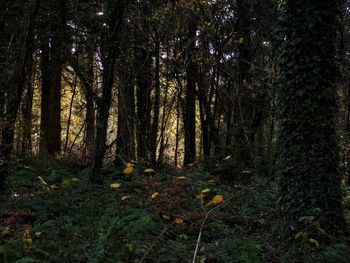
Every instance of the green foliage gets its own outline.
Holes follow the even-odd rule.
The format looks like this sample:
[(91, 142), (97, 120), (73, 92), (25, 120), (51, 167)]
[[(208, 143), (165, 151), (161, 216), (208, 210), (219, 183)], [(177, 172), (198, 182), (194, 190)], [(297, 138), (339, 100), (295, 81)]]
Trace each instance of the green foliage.
[[(134, 175), (118, 174), (105, 175), (106, 184), (99, 186), (88, 184), (86, 172), (60, 161), (48, 165), (44, 163), (35, 166), (19, 162), (8, 182), (8, 191), (0, 211), (0, 260), (7, 262), (63, 262), (158, 262), (186, 262), (192, 260), (200, 226), (204, 219), (200, 200), (195, 197), (204, 189), (209, 189), (203, 200), (204, 205), (216, 195), (222, 195), (224, 200), (206, 221), (199, 247), (197, 258), (198, 262), (271, 262), (275, 255), (289, 259), (293, 258), (288, 250), (278, 249), (272, 253), (271, 248), (265, 244), (274, 244), (276, 238), (270, 235), (276, 223), (277, 182), (266, 181), (266, 177), (252, 177), (250, 185), (238, 180), (234, 185), (223, 184), (215, 175), (199, 170), (192, 171), (188, 173), (177, 171), (173, 174), (157, 170), (151, 175), (141, 173), (146, 166), (136, 166)], [(344, 242), (327, 247), (321, 241), (318, 248), (305, 239), (306, 249), (304, 253), (312, 259), (328, 259), (324, 262), (333, 262), (347, 255), (348, 246)], [(316, 222), (315, 218), (305, 217), (301, 220), (307, 228), (305, 232), (312, 234), (311, 223)], [(110, 186), (116, 182), (121, 186), (115, 189)], [(183, 222), (175, 223), (177, 217), (183, 218)], [(150, 198), (155, 192), (159, 193), (154, 198)], [(118, 169), (123, 172), (124, 166)], [(207, 210), (216, 207), (211, 205)], [(123, 200), (126, 195), (131, 197)]]

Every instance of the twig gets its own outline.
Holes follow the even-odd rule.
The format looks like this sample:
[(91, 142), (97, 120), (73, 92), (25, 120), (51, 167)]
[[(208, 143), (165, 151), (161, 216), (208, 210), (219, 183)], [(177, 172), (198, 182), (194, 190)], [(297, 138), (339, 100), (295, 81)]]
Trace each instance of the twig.
[(140, 261), (140, 263), (145, 262), (143, 261), (147, 258), (146, 257), (155, 245), (162, 237), (166, 232), (174, 223), (173, 221), (171, 224), (167, 224), (162, 231), (160, 235), (155, 238), (152, 243), (144, 254)]

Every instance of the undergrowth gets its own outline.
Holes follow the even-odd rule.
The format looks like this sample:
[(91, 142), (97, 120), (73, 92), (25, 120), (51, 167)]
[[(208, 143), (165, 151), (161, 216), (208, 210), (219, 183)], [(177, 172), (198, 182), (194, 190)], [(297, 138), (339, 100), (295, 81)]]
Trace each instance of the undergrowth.
[[(203, 171), (200, 166), (185, 171), (165, 166), (160, 171), (151, 169), (145, 164), (134, 164), (126, 174), (124, 167), (111, 167), (105, 170), (105, 183), (101, 185), (90, 185), (87, 180), (89, 171), (63, 160), (59, 161), (34, 159), (29, 161), (18, 160), (13, 164), (11, 173), (1, 199), (0, 220), (0, 262), (136, 262), (192, 262), (195, 256), (195, 262), (241, 262), (245, 263), (268, 262), (298, 262), (291, 257), (289, 244), (283, 244), (276, 238), (278, 211), (277, 183), (266, 168), (246, 168), (242, 170), (236, 169), (227, 179), (225, 167), (227, 160), (221, 162), (223, 167), (211, 164), (219, 173)], [(331, 245), (307, 243), (303, 245), (309, 256), (304, 262), (344, 262), (344, 258), (349, 258), (349, 246), (344, 242), (338, 242)], [(218, 196), (224, 198), (216, 203), (211, 200)], [(231, 169), (232, 164), (227, 164), (227, 169)], [(345, 201), (347, 206), (349, 196)]]

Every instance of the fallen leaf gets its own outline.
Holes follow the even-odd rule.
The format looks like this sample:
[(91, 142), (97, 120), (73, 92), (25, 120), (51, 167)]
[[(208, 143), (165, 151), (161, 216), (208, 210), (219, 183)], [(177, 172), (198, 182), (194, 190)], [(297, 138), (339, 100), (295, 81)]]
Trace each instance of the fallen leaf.
[(204, 206), (207, 207), (208, 207), (212, 205), (213, 203), (214, 202), (210, 201)]
[(224, 158), (222, 159), (225, 161), (230, 160), (232, 158), (231, 155), (229, 155)]
[(119, 189), (121, 186), (121, 184), (117, 183), (113, 183), (109, 186), (113, 189)]
[(133, 197), (131, 196), (126, 195), (128, 196), (124, 196), (120, 199), (123, 201), (131, 198)]
[(134, 170), (134, 167), (132, 166), (126, 166), (123, 171), (125, 175), (126, 174), (129, 175), (133, 174)]
[(157, 192), (155, 192), (151, 195), (151, 199), (153, 199), (159, 195), (159, 193)]
[(202, 194), (210, 192), (210, 190), (211, 189), (208, 188), (204, 189), (200, 192), (204, 193)]
[(212, 202), (214, 204), (218, 204), (222, 203), (224, 199), (222, 195), (217, 195), (213, 197)]
[(163, 214), (162, 217), (166, 220), (170, 220), (170, 216), (165, 214)]
[(182, 218), (177, 217), (174, 222), (177, 224), (183, 224), (183, 222), (184, 222)]
[(23, 239), (24, 241), (25, 242), (30, 245), (34, 242), (33, 241), (31, 238), (27, 238)]
[(148, 168), (143, 171), (146, 173), (153, 173), (154, 171), (154, 169), (150, 168)]
[(243, 169), (242, 174), (251, 174), (253, 172), (249, 170), (244, 170)]
[(187, 177), (183, 176), (178, 176), (177, 179), (180, 180), (184, 180), (189, 179)]
[(319, 247), (319, 242), (316, 240), (312, 238), (311, 239), (310, 237), (309, 242), (313, 244), (317, 247)]
[(199, 194), (195, 196), (197, 197), (196, 198), (200, 200), (202, 200), (204, 198), (204, 194)]

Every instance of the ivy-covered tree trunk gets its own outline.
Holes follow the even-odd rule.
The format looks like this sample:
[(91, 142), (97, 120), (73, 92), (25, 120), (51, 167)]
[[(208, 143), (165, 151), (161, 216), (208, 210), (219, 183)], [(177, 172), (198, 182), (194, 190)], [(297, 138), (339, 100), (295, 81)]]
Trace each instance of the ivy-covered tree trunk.
[[(339, 17), (340, 13), (339, 0), (286, 0), (281, 8), (280, 18), (282, 29), (280, 37), (281, 43), (278, 57), (280, 69), (280, 74), (278, 92), (278, 111), (279, 115), (278, 138), (278, 149), (279, 153), (278, 168), (281, 181), (281, 192), (282, 216), (291, 232), (305, 229), (305, 222), (300, 219), (304, 216), (312, 216), (328, 234), (333, 235), (341, 234), (344, 224), (342, 205), (341, 180), (339, 165), (339, 141), (337, 131), (337, 116), (338, 112), (336, 79), (338, 72), (337, 46)], [(314, 229), (316, 235), (320, 232)]]

